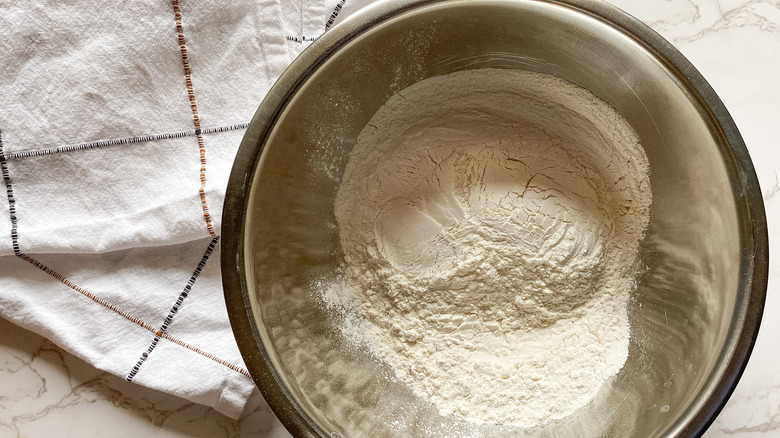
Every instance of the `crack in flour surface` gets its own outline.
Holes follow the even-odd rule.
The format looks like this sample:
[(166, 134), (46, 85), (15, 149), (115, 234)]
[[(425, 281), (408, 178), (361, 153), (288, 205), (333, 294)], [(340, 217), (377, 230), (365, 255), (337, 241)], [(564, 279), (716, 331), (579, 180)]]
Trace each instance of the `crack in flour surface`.
[(567, 416), (588, 403), (606, 380), (617, 373), (626, 361), (630, 336), (627, 307), (639, 245), (649, 220), (651, 198), (648, 161), (630, 125), (610, 106), (582, 88), (552, 76), (511, 70), (477, 69), (429, 78), (395, 94), (381, 107), (361, 133), (350, 156), (334, 208), (345, 260), (343, 280), (323, 292), (324, 303), (349, 315), (339, 327), (348, 339), (358, 342), (390, 366), (397, 377), (446, 415), (457, 415), (471, 422), (530, 427)]

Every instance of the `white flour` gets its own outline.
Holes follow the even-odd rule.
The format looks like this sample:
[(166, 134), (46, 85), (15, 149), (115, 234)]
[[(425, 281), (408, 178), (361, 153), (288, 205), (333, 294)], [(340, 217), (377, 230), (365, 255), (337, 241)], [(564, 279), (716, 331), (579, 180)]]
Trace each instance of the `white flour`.
[(349, 160), (335, 208), (346, 265), (344, 284), (327, 290), (325, 301), (353, 311), (341, 330), (347, 337), (362, 341), (420, 396), (430, 400), (442, 413), (462, 416), (469, 421), (529, 427), (567, 416), (590, 401), (605, 381), (619, 371), (626, 360), (629, 341), (627, 301), (633, 285), (632, 268), (649, 219), (650, 194), (647, 159), (632, 129), (610, 106), (579, 87), (551, 76), (499, 69), (480, 69), (426, 79), (396, 94), (379, 110), (361, 134)]

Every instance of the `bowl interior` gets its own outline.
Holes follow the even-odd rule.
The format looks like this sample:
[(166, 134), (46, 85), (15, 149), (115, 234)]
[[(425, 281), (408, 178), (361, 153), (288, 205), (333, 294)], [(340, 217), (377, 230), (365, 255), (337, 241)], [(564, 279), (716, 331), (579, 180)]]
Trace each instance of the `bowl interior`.
[[(244, 142), (262, 150), (250, 180), (243, 234), (246, 297), (258, 347), (271, 369), (259, 385), (279, 385), (296, 410), (291, 415), (306, 424), (293, 428), (328, 437), (517, 436), (657, 436), (682, 432), (712, 396), (724, 374), (745, 321), (752, 265), (743, 255), (753, 252), (737, 165), (729, 141), (704, 99), (693, 91), (682, 76), (651, 47), (606, 18), (570, 5), (529, 1), (453, 1), (418, 4), (390, 13), (378, 6), (365, 15), (353, 17), (327, 34), (295, 62), (258, 114), (265, 123), (250, 129)], [(535, 429), (521, 430), (497, 426), (477, 426), (442, 416), (393, 377), (387, 366), (340, 338), (335, 319), (318, 301), (318, 291), (331, 280), (343, 258), (332, 205), (352, 144), (371, 116), (392, 94), (422, 79), (456, 71), (485, 67), (518, 69), (555, 75), (582, 86), (615, 107), (635, 129), (650, 161), (653, 198), (651, 222), (639, 256), (644, 269), (630, 304), (631, 342), (628, 360), (620, 373), (608, 381), (590, 404), (569, 417)]]

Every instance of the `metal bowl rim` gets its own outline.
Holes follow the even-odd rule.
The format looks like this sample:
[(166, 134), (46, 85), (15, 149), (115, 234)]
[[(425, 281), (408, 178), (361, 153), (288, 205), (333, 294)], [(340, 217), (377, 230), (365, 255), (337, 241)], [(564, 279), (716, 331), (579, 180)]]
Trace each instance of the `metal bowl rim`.
[[(222, 217), (221, 265), (224, 294), (230, 320), (238, 346), (247, 367), (265, 400), (285, 427), (296, 437), (326, 437), (330, 436), (300, 409), (283, 386), (271, 363), (269, 353), (262, 344), (250, 305), (245, 266), (243, 230), (256, 166), (268, 136), (286, 105), (313, 72), (335, 53), (368, 29), (411, 10), (445, 2), (457, 3), (467, 0), (401, 0), (388, 5), (366, 7), (341, 24), (332, 28), (302, 52), (284, 72), (272, 87), (254, 115), (239, 147), (228, 182)], [(737, 201), (738, 217), (747, 232), (740, 235), (740, 244), (753, 250), (742, 252), (739, 287), (747, 292), (744, 321), (737, 337), (732, 355), (714, 389), (701, 408), (691, 416), (684, 419), (675, 436), (701, 436), (718, 415), (732, 393), (746, 366), (756, 340), (765, 302), (768, 277), (768, 233), (761, 189), (745, 144), (732, 118), (716, 93), (694, 66), (671, 44), (642, 22), (610, 4), (592, 0), (527, 0), (565, 7), (595, 18), (627, 35), (653, 54), (679, 80), (706, 111), (729, 146), (738, 175), (731, 175)], [(515, 3), (515, 1), (478, 0), (487, 3)]]

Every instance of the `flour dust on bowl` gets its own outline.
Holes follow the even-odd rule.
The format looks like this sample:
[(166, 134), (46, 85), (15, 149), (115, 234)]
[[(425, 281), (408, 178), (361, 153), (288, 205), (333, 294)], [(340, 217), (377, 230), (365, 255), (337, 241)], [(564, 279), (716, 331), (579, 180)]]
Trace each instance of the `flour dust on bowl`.
[(721, 102), (693, 67), (666, 42), (636, 20), (599, 1), (380, 1), (332, 28), (296, 59), (261, 104), (242, 142), (229, 184), (223, 219), (222, 274), (231, 318), (245, 362), (270, 406), (294, 436), (311, 437), (627, 437), (696, 436), (703, 432), (725, 403), (747, 362), (758, 328), (766, 290), (768, 241), (761, 195), (745, 146)]

